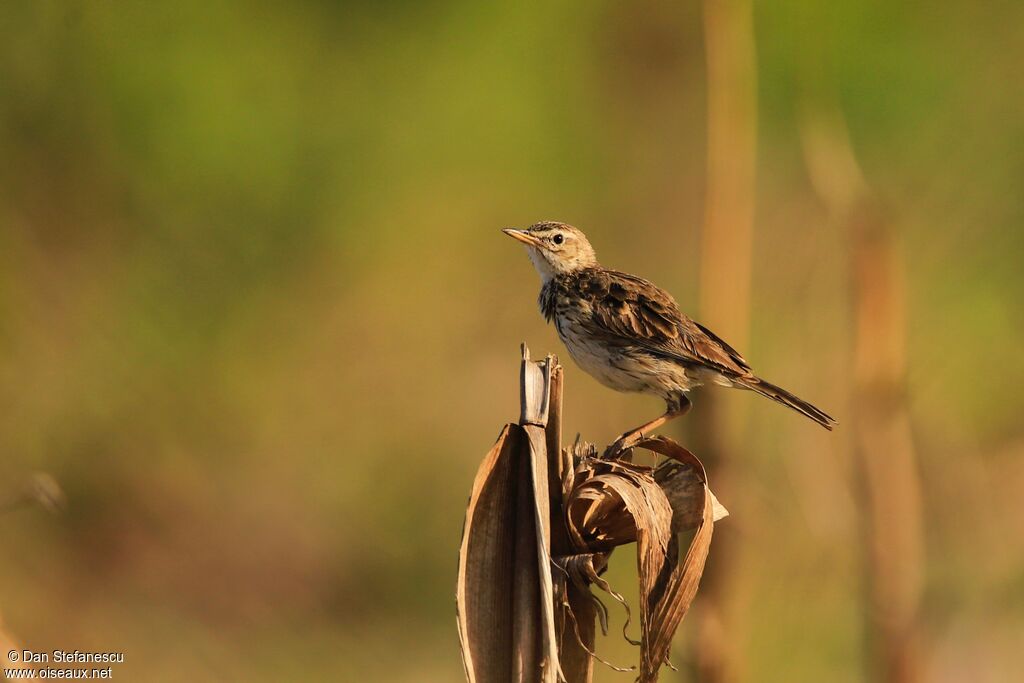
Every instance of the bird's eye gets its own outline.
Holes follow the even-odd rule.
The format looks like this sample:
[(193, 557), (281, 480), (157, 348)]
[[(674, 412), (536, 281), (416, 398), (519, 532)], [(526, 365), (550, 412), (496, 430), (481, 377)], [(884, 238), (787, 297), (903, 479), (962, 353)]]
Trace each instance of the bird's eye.
[(560, 234), (555, 234), (552, 239), (555, 244), (562, 244), (564, 240), (563, 236)]

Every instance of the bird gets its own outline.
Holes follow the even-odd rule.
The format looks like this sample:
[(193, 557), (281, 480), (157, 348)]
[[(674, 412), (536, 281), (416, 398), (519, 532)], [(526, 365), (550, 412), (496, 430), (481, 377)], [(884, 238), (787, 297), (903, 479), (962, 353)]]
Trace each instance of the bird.
[(743, 356), (711, 330), (682, 313), (672, 295), (642, 277), (602, 267), (587, 237), (577, 228), (562, 222), (542, 221), (525, 229), (505, 228), (503, 232), (526, 246), (529, 257), (543, 282), (538, 300), (541, 314), (551, 323), (577, 365), (604, 385), (620, 392), (637, 392), (659, 396), (666, 402), (666, 413), (620, 436), (608, 451), (623, 450), (667, 422), (686, 413), (692, 405), (686, 393), (698, 386), (709, 384), (752, 391), (796, 411), (831, 431), (838, 422), (825, 412), (792, 393), (757, 376)]

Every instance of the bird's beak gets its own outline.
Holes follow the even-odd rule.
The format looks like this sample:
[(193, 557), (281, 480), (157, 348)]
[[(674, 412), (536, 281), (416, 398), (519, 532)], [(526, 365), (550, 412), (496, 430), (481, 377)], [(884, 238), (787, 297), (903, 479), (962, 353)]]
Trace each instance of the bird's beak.
[(540, 247), (542, 245), (542, 241), (527, 231), (510, 228), (502, 229), (502, 232), (519, 241), (525, 244), (532, 246)]

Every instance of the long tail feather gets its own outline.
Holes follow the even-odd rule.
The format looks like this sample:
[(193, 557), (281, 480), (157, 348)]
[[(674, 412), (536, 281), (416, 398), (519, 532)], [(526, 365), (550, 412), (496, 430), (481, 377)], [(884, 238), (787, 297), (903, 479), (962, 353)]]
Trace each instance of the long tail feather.
[(826, 413), (813, 405), (782, 388), (756, 377), (751, 376), (733, 380), (739, 385), (782, 404), (806, 416), (823, 427), (831, 431), (834, 425), (838, 424), (836, 420)]

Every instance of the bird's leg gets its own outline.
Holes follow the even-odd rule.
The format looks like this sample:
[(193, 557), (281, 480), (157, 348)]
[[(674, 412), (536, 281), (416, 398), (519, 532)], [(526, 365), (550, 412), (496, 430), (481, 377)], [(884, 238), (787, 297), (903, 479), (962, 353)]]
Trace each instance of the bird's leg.
[(628, 431), (623, 434), (605, 450), (604, 457), (612, 457), (631, 448), (653, 430), (657, 429), (671, 420), (681, 416), (688, 412), (692, 404), (686, 396), (680, 393), (672, 400), (668, 402), (667, 409), (664, 414), (636, 428)]

